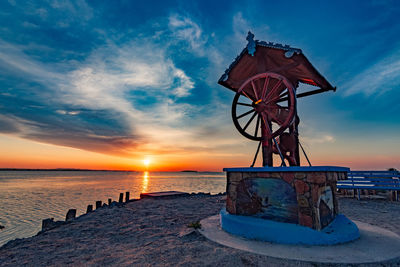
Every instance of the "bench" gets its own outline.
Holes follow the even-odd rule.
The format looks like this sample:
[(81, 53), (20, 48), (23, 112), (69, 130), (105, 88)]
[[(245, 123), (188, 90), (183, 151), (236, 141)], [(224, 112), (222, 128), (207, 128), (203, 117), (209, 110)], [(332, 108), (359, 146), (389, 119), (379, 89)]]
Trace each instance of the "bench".
[(358, 199), (360, 199), (360, 190), (388, 190), (396, 193), (394, 197), (398, 202), (399, 198), (398, 190), (400, 192), (400, 173), (397, 171), (349, 171), (348, 174), (348, 179), (342, 180), (337, 181), (337, 189), (356, 190), (357, 192)]

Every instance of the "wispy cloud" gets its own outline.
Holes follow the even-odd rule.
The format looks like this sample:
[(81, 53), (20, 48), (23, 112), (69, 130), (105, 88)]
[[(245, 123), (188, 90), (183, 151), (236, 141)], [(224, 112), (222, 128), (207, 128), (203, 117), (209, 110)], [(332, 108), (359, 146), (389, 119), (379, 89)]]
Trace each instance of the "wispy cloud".
[(400, 87), (400, 50), (398, 49), (393, 53), (380, 60), (357, 75), (351, 80), (342, 86), (346, 91), (345, 95), (348, 96), (353, 95), (359, 93), (366, 95), (364, 96), (380, 95), (386, 92)]
[(189, 17), (176, 14), (171, 14), (168, 19), (169, 21), (168, 25), (170, 30), (173, 32), (175, 38), (179, 40), (183, 40), (188, 42), (192, 50), (200, 54), (200, 55), (204, 55), (204, 46), (207, 41), (207, 37), (203, 35), (202, 28), (194, 20)]
[(252, 25), (251, 27), (250, 22), (243, 17), (243, 13), (241, 12), (237, 12), (233, 17), (233, 24), (232, 22), (233, 29), (236, 39), (240, 40), (246, 35), (249, 30), (252, 30)]
[(221, 40), (217, 40), (214, 32), (208, 32), (204, 31), (202, 25), (193, 18), (186, 14), (186, 15), (173, 13), (168, 16), (168, 27), (171, 34), (170, 46), (177, 43), (180, 44), (179, 48), (199, 58), (207, 58), (206, 66), (202, 66), (204, 74), (202, 76), (204, 80), (210, 84), (214, 84), (220, 74), (215, 73), (215, 70), (221, 69), (221, 71), (225, 68), (224, 64), (228, 64), (224, 58), (220, 50), (221, 48), (216, 47), (216, 43)]
[(61, 80), (63, 76), (53, 70), (45, 64), (29, 56), (24, 53), (24, 46), (11, 44), (0, 39), (0, 67), (11, 71), (18, 72), (23, 72), (25, 76), (26, 74), (30, 76), (28, 77), (39, 82), (47, 83), (56, 80)]
[(306, 122), (302, 121), (299, 126), (300, 137), (300, 142), (304, 145), (309, 146), (321, 144), (331, 143), (335, 143), (336, 141), (334, 134), (316, 128), (316, 125), (313, 125)]

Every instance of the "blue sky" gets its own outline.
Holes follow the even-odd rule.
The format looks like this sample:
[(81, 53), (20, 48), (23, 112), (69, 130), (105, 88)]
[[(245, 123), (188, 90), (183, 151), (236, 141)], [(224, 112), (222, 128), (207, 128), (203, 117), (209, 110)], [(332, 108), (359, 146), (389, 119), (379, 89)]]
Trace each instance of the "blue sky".
[(27, 141), (37, 142), (126, 158), (140, 158), (146, 155), (180, 160), (188, 155), (196, 155), (195, 160), (201, 162), (211, 158), (220, 164), (247, 165), (251, 160), (256, 144), (241, 137), (235, 130), (230, 117), (230, 109), (233, 93), (217, 84), (217, 80), (246, 44), (245, 39), (248, 29), (254, 33), (256, 39), (277, 42), (300, 48), (312, 63), (337, 89), (336, 93), (330, 92), (298, 100), (298, 108), (301, 120), (300, 137), (313, 161), (322, 164), (337, 164), (362, 168), (400, 167), (400, 22), (400, 3), (396, 1), (243, 1), (9, 1), (0, 2), (0, 138), (21, 138)]

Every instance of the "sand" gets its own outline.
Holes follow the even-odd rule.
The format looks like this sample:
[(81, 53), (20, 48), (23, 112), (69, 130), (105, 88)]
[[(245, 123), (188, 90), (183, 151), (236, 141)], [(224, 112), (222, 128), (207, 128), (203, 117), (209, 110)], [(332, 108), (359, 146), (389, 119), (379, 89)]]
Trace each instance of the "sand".
[[(0, 248), (0, 266), (58, 266), (63, 265), (86, 266), (101, 266), (105, 265), (126, 266), (300, 266), (316, 266), (315, 264), (295, 261), (278, 259), (254, 254), (222, 246), (205, 239), (202, 235), (186, 226), (189, 224), (218, 213), (225, 203), (225, 196), (193, 195), (172, 199), (144, 199), (139, 201), (128, 203), (122, 207), (104, 208), (78, 218), (71, 222), (33, 237), (11, 241)], [(346, 198), (339, 198), (340, 212), (351, 218), (387, 229), (400, 235), (400, 202), (392, 202), (384, 200), (358, 200)], [(382, 265), (387, 266), (400, 266), (400, 258)]]

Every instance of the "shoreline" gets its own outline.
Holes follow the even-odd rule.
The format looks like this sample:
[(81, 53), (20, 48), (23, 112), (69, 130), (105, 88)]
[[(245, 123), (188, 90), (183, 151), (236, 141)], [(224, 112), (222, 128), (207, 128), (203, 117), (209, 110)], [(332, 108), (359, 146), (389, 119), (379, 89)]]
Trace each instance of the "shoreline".
[[(138, 201), (125, 203), (121, 206), (101, 208), (91, 213), (82, 215), (73, 220), (58, 227), (28, 238), (12, 240), (0, 247), (0, 266), (21, 265), (35, 266), (50, 265), (120, 265), (124, 266), (183, 265), (203, 266), (207, 265), (240, 266), (257, 265), (282, 266), (314, 266), (309, 263), (297, 261), (278, 259), (246, 252), (222, 246), (208, 240), (187, 225), (216, 214), (225, 204), (225, 196), (204, 194), (192, 194), (186, 197), (155, 199), (142, 199)], [(340, 212), (353, 220), (357, 220), (384, 228), (400, 235), (400, 229), (397, 224), (400, 219), (400, 203), (383, 200), (359, 200), (343, 197), (339, 197)], [(400, 265), (400, 258), (395, 261), (387, 264)]]

